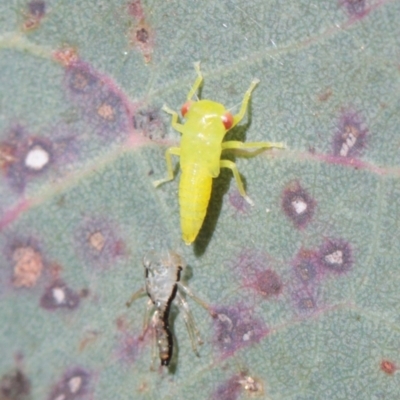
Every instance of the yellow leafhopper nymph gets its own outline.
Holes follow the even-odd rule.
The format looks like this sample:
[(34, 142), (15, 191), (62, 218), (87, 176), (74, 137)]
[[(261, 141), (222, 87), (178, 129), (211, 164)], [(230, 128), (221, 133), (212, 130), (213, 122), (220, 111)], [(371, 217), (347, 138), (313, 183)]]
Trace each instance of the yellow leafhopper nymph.
[(155, 187), (174, 178), (171, 155), (180, 156), (180, 165), (182, 172), (179, 187), (179, 196), (182, 237), (185, 243), (189, 245), (196, 239), (204, 220), (210, 198), (212, 185), (212, 178), (218, 177), (221, 168), (230, 168), (237, 183), (240, 194), (251, 204), (251, 200), (246, 194), (242, 181), (235, 163), (230, 160), (221, 159), (222, 151), (230, 149), (256, 149), (285, 148), (283, 143), (258, 142), (246, 143), (239, 141), (223, 141), (226, 133), (240, 122), (246, 113), (251, 93), (260, 80), (254, 79), (245, 94), (238, 114), (232, 115), (222, 104), (209, 100), (192, 100), (203, 80), (199, 63), (195, 63), (197, 78), (188, 95), (186, 103), (181, 107), (181, 112), (186, 121), (182, 124), (178, 122), (178, 114), (166, 106), (162, 109), (172, 115), (172, 127), (182, 134), (180, 147), (169, 147), (166, 152), (166, 159), (168, 175), (165, 179), (158, 180), (153, 183)]

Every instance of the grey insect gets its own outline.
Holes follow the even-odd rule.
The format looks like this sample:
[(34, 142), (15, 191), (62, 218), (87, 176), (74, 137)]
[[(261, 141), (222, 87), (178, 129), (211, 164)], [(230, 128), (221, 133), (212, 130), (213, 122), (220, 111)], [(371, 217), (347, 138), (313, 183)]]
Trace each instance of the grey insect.
[[(198, 356), (197, 346), (203, 343), (186, 299), (182, 295), (181, 291), (190, 297), (203, 307), (214, 317), (216, 316), (207, 304), (192, 293), (189, 288), (180, 281), (181, 277), (181, 273), (185, 266), (183, 259), (176, 252), (167, 252), (160, 254), (152, 250), (143, 257), (143, 264), (145, 271), (145, 287), (141, 288), (131, 296), (130, 300), (126, 304), (128, 308), (136, 299), (146, 294), (150, 297), (146, 309), (143, 333), (147, 331), (151, 313), (153, 310), (152, 322), (152, 326), (154, 334), (154, 339), (157, 345), (162, 366), (168, 366), (172, 357), (173, 349), (173, 338), (169, 326), (169, 315), (172, 302), (176, 299), (176, 304), (182, 313), (190, 338), (193, 350)], [(155, 358), (154, 345), (153, 346), (153, 362)]]

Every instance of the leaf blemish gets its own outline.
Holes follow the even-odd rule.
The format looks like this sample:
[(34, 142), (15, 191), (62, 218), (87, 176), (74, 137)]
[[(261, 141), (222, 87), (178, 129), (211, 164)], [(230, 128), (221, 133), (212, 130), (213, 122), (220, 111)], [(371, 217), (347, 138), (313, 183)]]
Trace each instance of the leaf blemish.
[(98, 97), (93, 99), (93, 113), (90, 112), (90, 104), (89, 104), (87, 117), (90, 123), (94, 123), (96, 132), (101, 136), (110, 139), (118, 138), (118, 136), (126, 136), (130, 129), (129, 124), (129, 109), (124, 103), (121, 97), (115, 92), (107, 88), (103, 88), (104, 90), (98, 93)]
[(249, 203), (247, 202), (236, 188), (233, 189), (229, 191), (229, 196), (228, 198), (231, 205), (234, 208), (240, 213), (246, 213), (251, 207)]
[(352, 251), (349, 243), (341, 239), (328, 239), (320, 248), (317, 256), (318, 264), (321, 268), (338, 273), (342, 273), (347, 272), (351, 268), (353, 264)]
[(165, 124), (160, 116), (160, 110), (153, 108), (148, 108), (139, 110), (133, 115), (132, 120), (134, 129), (140, 132), (144, 136), (152, 140), (160, 140), (165, 138), (166, 134)]
[(347, 10), (348, 14), (354, 17), (361, 17), (365, 15), (366, 13), (366, 0), (339, 0), (339, 5), (343, 7)]
[(142, 54), (146, 63), (150, 62), (154, 47), (154, 33), (152, 29), (147, 22), (145, 14), (142, 6), (141, 1), (133, 1), (128, 4), (127, 8), (128, 10), (128, 15), (133, 19), (131, 27), (128, 34), (130, 45), (138, 49)]
[(284, 190), (282, 196), (282, 208), (285, 214), (292, 222), (297, 229), (303, 229), (309, 224), (313, 217), (315, 212), (316, 202), (300, 184), (297, 180), (289, 183)]
[(50, 400), (69, 399), (81, 399), (83, 395), (87, 394), (89, 390), (90, 376), (89, 372), (84, 369), (80, 367), (75, 367), (65, 373), (60, 381), (56, 385), (53, 389), (48, 399)]
[(293, 293), (292, 298), (296, 308), (298, 309), (301, 314), (309, 314), (315, 312), (317, 309), (317, 302), (314, 288), (304, 286), (299, 289)]
[(268, 267), (270, 263), (266, 255), (260, 251), (252, 249), (243, 249), (239, 255), (233, 266), (234, 271), (241, 277), (242, 286), (253, 290), (260, 295), (266, 298), (269, 298), (273, 296), (277, 296), (282, 293), (283, 285), (280, 276), (272, 269)]
[(84, 62), (79, 61), (67, 66), (65, 76), (66, 88), (67, 94), (71, 101), (77, 104), (84, 120), (93, 126), (95, 132), (100, 136), (111, 141), (125, 138), (129, 133), (133, 131), (133, 125), (131, 120), (132, 106), (128, 99), (117, 87), (112, 81), (96, 72)]
[(9, 242), (5, 249), (5, 255), (11, 267), (11, 279), (12, 285), (16, 288), (32, 288), (37, 284), (42, 275), (46, 265), (42, 252), (36, 240), (31, 237), (24, 238), (16, 237)]
[(301, 249), (295, 258), (292, 264), (295, 277), (303, 284), (306, 285), (316, 280), (319, 273), (318, 268), (318, 264), (316, 260), (316, 255), (314, 251), (303, 249)]
[(6, 374), (1, 377), (0, 384), (0, 399), (8, 400), (21, 400), (30, 398), (31, 384), (29, 380), (23, 373), (23, 372), (18, 369), (14, 371)]
[(53, 310), (61, 308), (66, 308), (72, 310), (77, 308), (80, 302), (80, 298), (79, 294), (67, 286), (64, 282), (59, 280), (55, 282), (49, 287), (45, 291), (41, 298), (40, 303), (41, 307), (47, 310)]
[(393, 375), (397, 369), (396, 365), (393, 362), (389, 360), (382, 360), (380, 366), (381, 370), (387, 374), (389, 375)]
[(134, 336), (126, 332), (124, 332), (120, 337), (119, 341), (118, 346), (116, 357), (125, 364), (131, 364), (137, 360), (140, 351), (144, 344), (144, 336)]
[(66, 45), (65, 45), (60, 48), (54, 51), (53, 54), (53, 59), (58, 62), (63, 66), (66, 67), (70, 67), (74, 64), (78, 63), (79, 58), (78, 54), (78, 50), (74, 47)]
[(230, 307), (218, 307), (213, 310), (217, 317), (213, 319), (215, 335), (213, 342), (222, 354), (225, 357), (229, 356), (239, 349), (253, 344), (259, 342), (269, 331), (261, 321), (253, 317), (253, 310), (243, 305), (238, 304)]
[(110, 220), (98, 217), (87, 217), (84, 220), (82, 225), (78, 227), (75, 237), (78, 252), (81, 256), (84, 259), (93, 266), (102, 268), (110, 266), (116, 259), (124, 255), (125, 251), (124, 243), (117, 233), (117, 231), (114, 225)]
[(234, 400), (238, 399), (241, 393), (242, 389), (240, 382), (240, 375), (235, 375), (219, 385), (213, 394), (212, 393), (211, 399), (216, 400)]
[(46, 5), (44, 1), (35, 0), (37, 1), (30, 1), (27, 5), (27, 10), (24, 14), (25, 19), (23, 25), (23, 29), (27, 31), (35, 29), (39, 27), (42, 20), (46, 13)]
[(13, 285), (16, 287), (30, 287), (35, 286), (42, 273), (43, 269), (43, 262), (42, 257), (40, 252), (30, 246), (26, 246), (24, 247), (17, 247), (14, 251), (12, 256), (14, 264)]
[(29, 180), (42, 174), (54, 163), (55, 155), (55, 144), (46, 138), (34, 136), (29, 136), (22, 126), (15, 126), (10, 131), (6, 140), (0, 143), (0, 164), (8, 179), (11, 187), (18, 191), (22, 191)]
[(338, 157), (346, 157), (350, 158), (359, 157), (362, 153), (366, 146), (368, 130), (359, 113), (352, 110), (343, 111), (339, 119), (338, 127), (333, 139), (333, 154)]
[(265, 395), (262, 382), (257, 378), (250, 376), (245, 372), (243, 372), (234, 375), (224, 382), (219, 385), (212, 395), (210, 399), (217, 400), (233, 400), (238, 399), (243, 391), (252, 398), (261, 396)]
[[(81, 96), (93, 94), (97, 90), (100, 88), (101, 84), (100, 80), (98, 77), (91, 69), (88, 65), (82, 62), (73, 63), (73, 64), (66, 68), (66, 73), (65, 78), (66, 86), (69, 92), (76, 95)], [(79, 97), (75, 99), (79, 101)]]

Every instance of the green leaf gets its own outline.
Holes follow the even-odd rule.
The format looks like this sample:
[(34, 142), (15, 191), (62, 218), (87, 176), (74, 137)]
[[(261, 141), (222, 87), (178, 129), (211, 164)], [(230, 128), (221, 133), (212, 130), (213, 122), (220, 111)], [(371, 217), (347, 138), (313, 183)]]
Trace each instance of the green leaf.
[[(0, 261), (0, 399), (87, 398), (112, 399), (232, 399), (254, 394), (266, 399), (399, 399), (400, 333), (399, 170), (399, 1), (333, 0), (287, 2), (268, 0), (201, 2), (174, 1), (130, 2), (79, 1), (17, 1), (0, 3), (0, 247), (2, 254)], [(286, 142), (288, 149), (267, 151), (250, 158), (232, 153), (255, 207), (243, 202), (230, 171), (223, 171), (213, 182), (212, 196), (202, 230), (193, 246), (185, 246), (181, 239), (178, 198), (178, 167), (175, 180), (154, 189), (152, 182), (166, 176), (164, 153), (168, 146), (179, 145), (179, 134), (170, 127), (170, 117), (160, 109), (163, 104), (179, 111), (196, 76), (193, 63), (200, 60), (204, 79), (201, 96), (236, 110), (253, 78), (261, 79), (252, 96), (248, 115), (228, 137), (246, 141)], [(187, 298), (204, 342), (198, 358), (193, 352), (182, 312), (172, 306), (171, 328), (176, 342), (170, 368), (152, 371), (151, 331), (141, 338), (146, 299), (136, 300), (129, 310), (124, 306), (130, 295), (144, 285), (143, 255), (150, 250), (179, 252), (187, 262), (186, 283), (217, 314), (216, 318)]]

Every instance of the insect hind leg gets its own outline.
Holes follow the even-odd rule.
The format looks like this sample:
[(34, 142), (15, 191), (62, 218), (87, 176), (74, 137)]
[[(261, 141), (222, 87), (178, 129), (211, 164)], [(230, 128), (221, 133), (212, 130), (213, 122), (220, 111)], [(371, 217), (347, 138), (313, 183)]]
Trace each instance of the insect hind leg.
[(217, 318), (217, 314), (211, 309), (207, 303), (193, 293), (186, 285), (181, 282), (177, 282), (178, 286), (180, 290), (181, 290), (201, 306), (207, 311), (208, 311), (213, 318)]
[(239, 172), (235, 163), (229, 160), (221, 160), (220, 163), (220, 167), (223, 168), (230, 168), (234, 176), (240, 193), (249, 204), (253, 206), (254, 204), (252, 200), (247, 196), (242, 180), (241, 180)]
[(173, 169), (171, 155), (181, 156), (180, 155), (180, 148), (178, 147), (171, 147), (166, 150), (166, 151), (165, 155), (167, 168), (167, 177), (163, 179), (157, 180), (153, 182), (153, 186), (156, 187), (166, 182), (170, 181), (174, 179)]
[(198, 345), (204, 344), (201, 338), (200, 333), (197, 327), (192, 313), (187, 302), (179, 292), (176, 293), (176, 298), (178, 302), (179, 309), (183, 311), (183, 317), (188, 331), (191, 342), (191, 345), (194, 353), (199, 357), (198, 349)]

